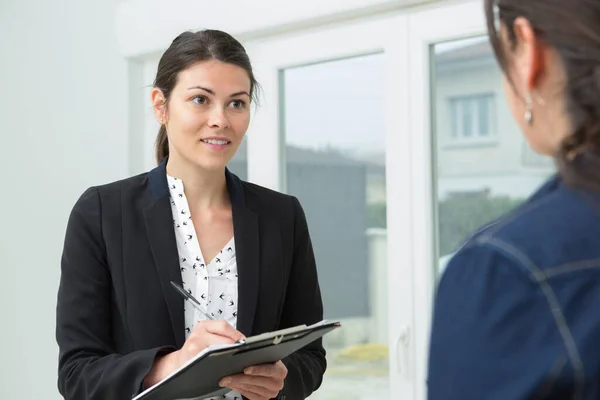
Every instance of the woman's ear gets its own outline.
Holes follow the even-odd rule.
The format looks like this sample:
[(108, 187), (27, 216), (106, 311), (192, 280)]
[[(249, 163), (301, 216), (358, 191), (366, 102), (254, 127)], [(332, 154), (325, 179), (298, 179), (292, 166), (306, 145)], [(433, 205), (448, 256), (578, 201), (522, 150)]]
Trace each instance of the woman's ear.
[(164, 125), (167, 123), (167, 113), (166, 100), (162, 91), (157, 88), (153, 88), (151, 92), (151, 99), (153, 107), (153, 110), (155, 117), (159, 123), (159, 124)]
[(530, 22), (525, 18), (519, 17), (515, 19), (513, 27), (516, 38), (516, 52), (515, 63), (522, 86), (526, 93), (530, 93), (534, 92), (545, 67), (545, 46), (536, 36), (535, 31)]

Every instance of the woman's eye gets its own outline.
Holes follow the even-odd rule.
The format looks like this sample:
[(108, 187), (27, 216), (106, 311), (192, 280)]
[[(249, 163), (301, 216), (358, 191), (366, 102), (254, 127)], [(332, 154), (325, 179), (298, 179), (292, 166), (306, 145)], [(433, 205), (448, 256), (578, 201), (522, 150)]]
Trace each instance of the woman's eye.
[(233, 108), (240, 109), (244, 108), (245, 104), (245, 102), (241, 100), (235, 100), (231, 102), (231, 105)]
[(193, 98), (192, 101), (198, 104), (205, 104), (207, 101), (206, 97), (202, 96), (197, 96)]

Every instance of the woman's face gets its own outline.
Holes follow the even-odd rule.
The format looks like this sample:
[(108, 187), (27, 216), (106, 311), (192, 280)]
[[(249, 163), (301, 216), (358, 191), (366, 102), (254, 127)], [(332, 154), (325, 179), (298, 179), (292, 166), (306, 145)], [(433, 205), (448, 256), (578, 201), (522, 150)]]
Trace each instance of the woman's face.
[(159, 122), (166, 125), (169, 144), (169, 152), (170, 162), (190, 164), (206, 170), (222, 169), (234, 156), (248, 128), (250, 119), (251, 83), (248, 73), (241, 67), (212, 60), (197, 63), (180, 72), (165, 108), (164, 98), (161, 91), (155, 88), (152, 94), (155, 114)]

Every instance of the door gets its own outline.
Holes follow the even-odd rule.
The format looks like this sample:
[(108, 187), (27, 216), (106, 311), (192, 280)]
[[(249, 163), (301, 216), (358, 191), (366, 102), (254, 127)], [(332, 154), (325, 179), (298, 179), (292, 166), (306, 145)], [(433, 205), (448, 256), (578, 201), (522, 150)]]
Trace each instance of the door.
[(405, 187), (409, 177), (409, 149), (405, 144), (409, 125), (398, 110), (406, 109), (408, 101), (406, 65), (398, 43), (406, 40), (406, 20), (404, 16), (390, 16), (313, 29), (245, 43), (262, 89), (262, 96), (247, 138), (248, 180), (297, 196), (305, 211), (317, 261), (326, 319), (340, 319), (342, 328), (323, 339), (327, 352), (328, 368), (321, 389), (310, 397), (314, 400), (345, 399), (367, 400), (401, 398), (412, 398), (413, 382), (409, 372), (414, 358), (409, 339), (413, 309), (411, 280), (401, 279), (410, 274), (410, 266), (403, 257), (410, 253), (409, 210)]

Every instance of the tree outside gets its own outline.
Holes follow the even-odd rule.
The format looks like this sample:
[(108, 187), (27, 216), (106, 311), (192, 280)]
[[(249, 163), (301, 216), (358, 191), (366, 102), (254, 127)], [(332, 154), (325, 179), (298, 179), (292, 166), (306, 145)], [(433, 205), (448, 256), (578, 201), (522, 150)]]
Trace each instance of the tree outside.
[[(464, 192), (451, 194), (439, 203), (438, 217), (439, 221), (439, 242), (440, 256), (454, 252), (466, 239), (480, 228), (507, 213), (522, 203), (523, 199), (517, 199), (506, 196), (491, 196), (488, 190), (474, 192)], [(368, 206), (367, 215), (367, 227), (372, 228), (386, 228), (386, 203), (376, 203)]]

